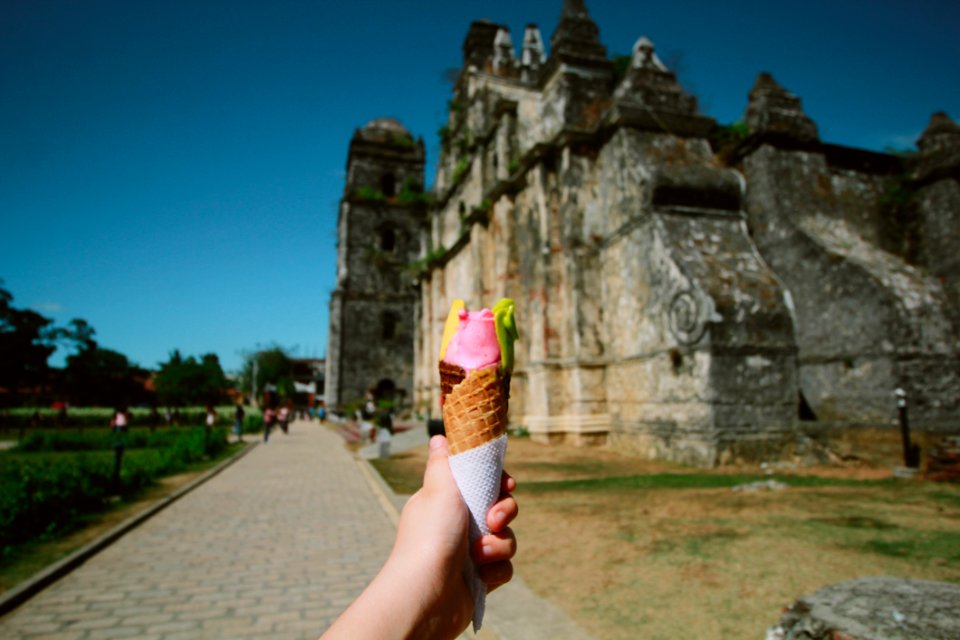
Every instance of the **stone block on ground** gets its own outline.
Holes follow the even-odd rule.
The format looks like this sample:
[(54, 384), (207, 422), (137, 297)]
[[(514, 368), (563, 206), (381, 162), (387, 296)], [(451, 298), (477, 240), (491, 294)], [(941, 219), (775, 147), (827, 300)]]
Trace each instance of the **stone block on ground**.
[(865, 577), (824, 587), (813, 594), (801, 597), (784, 612), (778, 624), (767, 631), (767, 640), (956, 640), (960, 635), (960, 585), (950, 583), (889, 577)]

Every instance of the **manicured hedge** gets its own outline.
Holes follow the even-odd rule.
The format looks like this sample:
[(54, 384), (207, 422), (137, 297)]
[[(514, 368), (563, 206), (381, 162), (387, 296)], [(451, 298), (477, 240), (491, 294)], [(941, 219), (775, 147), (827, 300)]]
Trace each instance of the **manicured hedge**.
[[(115, 409), (107, 407), (81, 407), (68, 409), (66, 425), (61, 425), (60, 411), (49, 408), (21, 407), (19, 408), (0, 409), (0, 428), (13, 429), (28, 428), (33, 426), (34, 413), (39, 414), (41, 426), (98, 427), (108, 427)], [(204, 425), (206, 412), (204, 407), (188, 407), (179, 409), (180, 425)], [(151, 426), (151, 409), (143, 407), (130, 408), (131, 426)], [(215, 408), (218, 416), (218, 424), (232, 425), (234, 417), (234, 406), (220, 406)], [(260, 411), (250, 407), (244, 407), (248, 419), (254, 418), (260, 420)], [(166, 426), (164, 419), (164, 407), (159, 407), (159, 420), (155, 426), (162, 428)]]
[[(100, 429), (84, 431), (43, 429), (30, 431), (19, 442), (15, 450), (19, 452), (84, 451), (105, 450), (112, 450), (119, 436), (111, 429)], [(202, 433), (202, 427), (181, 428), (173, 427), (154, 430), (139, 428), (123, 432), (119, 437), (125, 449), (164, 448), (173, 446), (183, 438), (196, 437), (190, 434)]]
[[(0, 546), (6, 554), (8, 546), (45, 534), (67, 529), (81, 515), (102, 509), (112, 495), (130, 496), (162, 476), (178, 472), (207, 455), (215, 456), (227, 447), (226, 429), (213, 429), (206, 435), (203, 428), (168, 429), (155, 434), (145, 433), (153, 448), (131, 448), (123, 457), (119, 487), (114, 486), (114, 462), (113, 441), (101, 433), (79, 434), (87, 437), (86, 441), (38, 439), (33, 442), (34, 449), (25, 451), (18, 448), (0, 455)], [(70, 441), (84, 449), (69, 451), (63, 449)], [(135, 441), (143, 435), (135, 431), (128, 434)]]

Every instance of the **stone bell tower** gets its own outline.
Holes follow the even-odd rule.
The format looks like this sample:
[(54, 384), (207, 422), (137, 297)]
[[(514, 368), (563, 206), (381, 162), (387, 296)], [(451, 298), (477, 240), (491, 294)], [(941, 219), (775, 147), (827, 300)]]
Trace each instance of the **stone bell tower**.
[(326, 365), (326, 403), (332, 408), (361, 400), (368, 389), (375, 388), (378, 399), (393, 399), (401, 405), (408, 404), (413, 389), (414, 318), (417, 296), (408, 268), (420, 253), (419, 239), (426, 211), (423, 187), (425, 153), (422, 139), (416, 140), (396, 119), (375, 119), (355, 132), (349, 147), (346, 184), (340, 204), (338, 226), (337, 284), (330, 301), (329, 342)]

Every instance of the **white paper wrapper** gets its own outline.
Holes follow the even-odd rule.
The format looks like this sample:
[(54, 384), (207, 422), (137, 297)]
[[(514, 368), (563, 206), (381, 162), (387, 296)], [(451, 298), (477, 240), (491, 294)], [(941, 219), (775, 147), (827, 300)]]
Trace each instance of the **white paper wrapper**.
[[(479, 538), (490, 533), (486, 523), (486, 514), (499, 497), (504, 458), (507, 445), (507, 436), (504, 435), (483, 445), (449, 457), (449, 464), (462, 496), (470, 513), (470, 541), (471, 545)], [(481, 628), (485, 608), (486, 586), (477, 576), (476, 569), (472, 561), (467, 563), (468, 569), (467, 580), (473, 594), (475, 606), (473, 620), (473, 627), (475, 632)]]

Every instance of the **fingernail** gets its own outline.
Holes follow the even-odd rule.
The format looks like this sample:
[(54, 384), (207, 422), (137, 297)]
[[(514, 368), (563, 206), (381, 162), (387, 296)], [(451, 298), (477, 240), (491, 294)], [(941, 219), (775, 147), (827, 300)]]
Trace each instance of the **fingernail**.
[(435, 435), (430, 439), (429, 443), (429, 447), (431, 450), (439, 448), (443, 446), (444, 441), (443, 436)]
[(505, 514), (501, 511), (499, 511), (494, 513), (492, 517), (495, 527), (499, 528), (503, 524), (505, 520)]
[(488, 545), (484, 545), (482, 548), (482, 553), (484, 557), (491, 557), (494, 551), (492, 546)]

